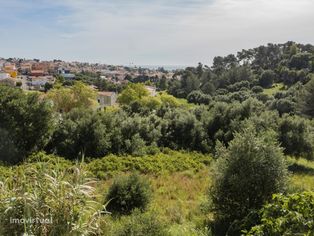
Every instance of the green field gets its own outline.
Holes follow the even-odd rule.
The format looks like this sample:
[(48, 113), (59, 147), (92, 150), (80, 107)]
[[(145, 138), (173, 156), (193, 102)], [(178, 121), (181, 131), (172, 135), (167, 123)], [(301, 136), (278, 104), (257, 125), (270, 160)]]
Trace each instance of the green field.
[[(94, 160), (88, 163), (75, 163), (51, 156), (47, 156), (43, 154), (34, 155), (29, 161), (21, 165), (13, 167), (1, 167), (1, 180), (4, 186), (12, 181), (13, 176), (25, 178), (28, 172), (34, 169), (39, 171), (44, 167), (46, 174), (70, 169), (75, 166), (86, 172), (88, 176), (93, 178), (97, 181), (92, 185), (95, 189), (92, 199), (100, 204), (104, 203), (104, 197), (108, 191), (109, 187), (116, 175), (127, 175), (135, 171), (148, 180), (152, 188), (152, 199), (145, 214), (151, 214), (157, 217), (167, 228), (169, 235), (179, 236), (202, 235), (208, 235), (208, 231), (206, 227), (207, 222), (212, 219), (208, 201), (208, 191), (211, 182), (210, 175), (213, 161), (210, 156), (194, 153), (171, 151), (169, 150), (165, 153), (159, 153), (142, 157), (121, 156), (121, 157), (111, 155), (102, 159)], [(287, 157), (288, 164), (291, 171), (289, 192), (300, 192), (304, 190), (314, 190), (314, 162), (303, 159), (298, 159)], [(132, 216), (127, 216), (119, 218), (106, 214), (102, 216), (100, 227), (106, 235), (114, 235)], [(6, 188), (2, 188), (2, 198), (8, 195), (3, 194)], [(64, 178), (71, 179), (72, 174)], [(35, 186), (30, 187), (29, 192)], [(27, 186), (27, 182), (24, 182), (23, 184)], [(38, 178), (36, 181), (42, 181)]]
[(276, 93), (285, 89), (285, 87), (283, 83), (276, 83), (270, 88), (264, 89), (263, 93), (270, 96), (274, 95)]

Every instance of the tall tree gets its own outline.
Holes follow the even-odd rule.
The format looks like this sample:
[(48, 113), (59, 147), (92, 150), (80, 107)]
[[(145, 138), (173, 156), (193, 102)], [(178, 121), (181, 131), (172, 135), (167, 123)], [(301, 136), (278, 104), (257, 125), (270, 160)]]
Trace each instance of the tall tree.
[[(273, 134), (267, 133), (263, 133), (257, 134), (254, 127), (249, 125), (246, 129), (235, 135), (235, 139), (230, 144), (228, 149), (220, 148), (218, 151), (219, 158), (217, 164), (212, 186), (211, 197), (213, 204), (216, 219), (219, 223), (218, 230), (222, 236), (226, 234), (225, 233), (234, 221), (243, 219), (251, 210), (259, 210), (265, 202), (271, 199), (273, 193), (278, 193), (284, 190), (287, 174), (287, 170), (282, 151), (276, 142)], [(230, 230), (228, 235), (238, 235)]]
[(25, 94), (22, 90), (4, 86), (0, 86), (0, 125), (1, 139), (5, 139), (2, 144), (8, 143), (5, 145), (0, 145), (0, 160), (11, 163), (15, 163), (20, 161), (29, 154), (34, 151), (39, 150), (44, 146), (50, 134), (53, 122), (52, 121), (51, 106), (35, 93)]
[(118, 102), (123, 105), (128, 105), (137, 100), (141, 99), (141, 98), (149, 96), (149, 91), (145, 88), (144, 84), (139, 84), (141, 83), (136, 84), (130, 83), (121, 93), (118, 98)]
[(49, 91), (47, 95), (48, 98), (53, 102), (53, 106), (55, 110), (62, 113), (63, 112), (68, 112), (72, 110), (74, 108), (89, 108), (95, 105), (96, 101), (96, 91), (87, 85), (81, 82), (75, 82), (73, 86), (71, 87), (63, 87), (55, 88)]
[(299, 108), (300, 110), (303, 114), (312, 118), (314, 117), (314, 76), (312, 76), (312, 78), (304, 87), (300, 95), (299, 102)]

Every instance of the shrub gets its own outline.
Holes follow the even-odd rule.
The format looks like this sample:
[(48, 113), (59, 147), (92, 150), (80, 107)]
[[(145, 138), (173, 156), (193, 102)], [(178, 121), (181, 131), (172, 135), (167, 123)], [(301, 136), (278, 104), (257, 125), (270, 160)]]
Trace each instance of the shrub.
[(106, 202), (108, 202), (107, 209), (110, 212), (114, 214), (130, 214), (134, 209), (138, 209), (144, 211), (148, 205), (151, 195), (151, 191), (149, 183), (138, 175), (133, 173), (131, 176), (126, 176), (117, 178), (111, 186), (110, 185), (109, 191), (106, 197)]
[(280, 98), (282, 99), (275, 100), (270, 104), (270, 108), (278, 111), (280, 115), (284, 115), (282, 114), (287, 113), (294, 114), (295, 110), (295, 104), (290, 97), (290, 99), (284, 98)]
[(284, 196), (280, 194), (274, 195), (271, 203), (265, 205), (260, 211), (260, 224), (256, 225), (249, 230), (246, 235), (251, 236), (255, 236), (270, 235), (274, 236), (289, 235), (311, 235), (314, 231), (314, 192), (304, 192), (302, 193), (298, 193), (287, 196)]
[(0, 162), (0, 181), (3, 181), (8, 178), (12, 178), (12, 177), (14, 174), (14, 172), (12, 167), (10, 167), (3, 165)]
[(47, 168), (57, 170), (63, 170), (69, 169), (73, 166), (73, 162), (72, 162), (61, 157), (60, 157), (53, 155), (49, 155), (44, 152), (39, 152), (31, 155), (25, 160), (24, 164), (29, 165), (36, 166), (39, 168), (44, 164)]
[(210, 112), (204, 112), (201, 117), (201, 120), (206, 131), (213, 144), (215, 144), (218, 140), (223, 143), (227, 145), (234, 137), (234, 131), (239, 129), (240, 123), (244, 120), (255, 114), (255, 115), (259, 115), (265, 108), (263, 104), (255, 99), (250, 98), (242, 103), (234, 102), (229, 104), (218, 102), (208, 111)]
[(144, 213), (144, 214), (138, 211), (135, 211), (132, 215), (125, 217), (122, 218), (120, 224), (117, 228), (113, 234), (113, 235), (118, 236), (165, 236), (169, 235), (167, 231), (167, 226), (160, 221), (153, 213)]
[(203, 93), (202, 91), (196, 90), (188, 94), (187, 98), (188, 102), (196, 104), (209, 104), (211, 101), (211, 96)]
[(196, 150), (206, 152), (209, 150), (209, 146), (207, 136), (201, 122), (196, 119), (195, 115), (191, 112), (187, 110), (179, 109), (168, 109), (162, 118), (163, 118), (161, 133), (160, 146), (167, 147), (178, 150), (179, 149)]
[(301, 113), (311, 118), (313, 118), (314, 116), (314, 76), (312, 76), (312, 79), (306, 84), (305, 84), (303, 89), (302, 90), (299, 98), (298, 107)]
[(282, 151), (274, 139), (274, 135), (266, 132), (258, 134), (252, 126), (236, 134), (228, 149), (222, 149), (218, 151), (220, 157), (217, 162), (213, 178), (213, 185), (211, 189), (211, 196), (216, 222), (220, 222), (217, 226), (221, 232), (219, 233), (225, 233), (233, 221), (243, 219), (251, 210), (258, 209), (268, 200), (270, 199), (273, 193), (280, 192), (284, 190), (287, 174), (287, 170)]
[(110, 155), (105, 157), (101, 159), (96, 159), (87, 164), (87, 169), (96, 177), (102, 179), (106, 179), (111, 177), (122, 172), (126, 172), (135, 171), (139, 172), (143, 174), (158, 174), (166, 172), (170, 173), (183, 171), (188, 170), (195, 172), (199, 171), (210, 165), (212, 159), (211, 156), (198, 153), (194, 152), (188, 153), (190, 152), (166, 151), (169, 149), (165, 149), (163, 153), (159, 153), (152, 155), (145, 155), (140, 157), (130, 156), (122, 156)]
[(296, 116), (285, 116), (279, 121), (278, 136), (281, 145), (284, 149), (285, 154), (294, 156), (299, 157), (303, 157), (309, 159), (313, 159), (314, 155), (314, 139), (313, 132), (314, 128), (310, 125), (308, 121), (300, 117)]
[[(50, 169), (48, 163), (39, 163), (36, 169), (31, 165), (23, 165), (19, 166), (14, 169), (14, 178), (8, 177), (0, 183), (0, 235), (83, 235), (102, 234), (97, 226), (102, 220), (101, 215), (103, 206), (93, 200), (94, 193), (93, 182), (87, 178), (85, 173), (82, 169), (75, 167), (66, 170)], [(20, 224), (9, 222), (12, 218), (25, 220), (24, 224)], [(50, 223), (46, 224), (37, 220), (49, 219)], [(28, 221), (35, 218), (35, 222)]]
[(252, 90), (251, 88), (252, 92), (257, 93), (262, 93), (263, 92), (263, 88), (260, 86), (254, 86), (253, 88), (252, 86)]
[(264, 88), (270, 88), (272, 86), (275, 79), (276, 75), (272, 70), (267, 70), (263, 72), (261, 76), (259, 82), (261, 87), (262, 86)]

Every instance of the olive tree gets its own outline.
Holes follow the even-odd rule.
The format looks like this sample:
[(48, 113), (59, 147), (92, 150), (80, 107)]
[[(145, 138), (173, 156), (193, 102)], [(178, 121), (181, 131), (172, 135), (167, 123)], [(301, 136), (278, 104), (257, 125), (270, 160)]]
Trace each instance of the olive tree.
[(230, 142), (228, 149), (220, 148), (217, 152), (219, 156), (214, 170), (213, 183), (210, 194), (216, 222), (220, 232), (216, 233), (224, 234), (233, 222), (242, 219), (252, 210), (261, 208), (264, 203), (271, 198), (273, 193), (278, 193), (284, 190), (287, 177), (287, 170), (282, 150), (275, 140), (275, 136), (271, 132), (257, 133), (253, 127), (250, 125), (240, 132), (235, 134), (234, 140)]

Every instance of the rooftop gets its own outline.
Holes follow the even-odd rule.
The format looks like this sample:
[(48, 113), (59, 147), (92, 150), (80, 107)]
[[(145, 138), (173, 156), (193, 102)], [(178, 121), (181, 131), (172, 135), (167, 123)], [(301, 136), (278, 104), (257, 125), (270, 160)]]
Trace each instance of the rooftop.
[(98, 95), (103, 96), (111, 96), (115, 94), (115, 92), (104, 91), (102, 92), (98, 92)]

